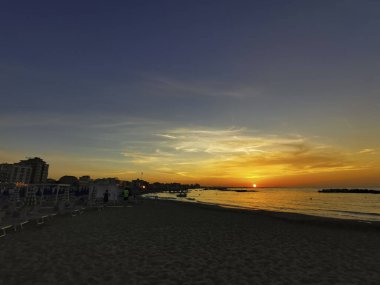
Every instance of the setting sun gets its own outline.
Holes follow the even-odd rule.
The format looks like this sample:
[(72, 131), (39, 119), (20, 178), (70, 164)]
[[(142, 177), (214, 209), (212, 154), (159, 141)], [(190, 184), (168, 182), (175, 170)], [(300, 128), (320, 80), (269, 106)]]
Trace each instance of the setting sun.
[(253, 188), (256, 188), (258, 186), (255, 184), (253, 184)]

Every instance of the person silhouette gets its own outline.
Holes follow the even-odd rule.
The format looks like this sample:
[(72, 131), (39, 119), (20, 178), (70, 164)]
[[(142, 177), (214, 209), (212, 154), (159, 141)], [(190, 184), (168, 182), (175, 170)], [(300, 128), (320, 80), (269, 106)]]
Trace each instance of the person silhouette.
[(108, 204), (107, 203), (109, 199), (109, 193), (107, 189), (104, 194), (103, 200), (104, 204)]
[(127, 188), (125, 188), (123, 192), (123, 195), (124, 201), (128, 201), (128, 200), (130, 193), (129, 189)]

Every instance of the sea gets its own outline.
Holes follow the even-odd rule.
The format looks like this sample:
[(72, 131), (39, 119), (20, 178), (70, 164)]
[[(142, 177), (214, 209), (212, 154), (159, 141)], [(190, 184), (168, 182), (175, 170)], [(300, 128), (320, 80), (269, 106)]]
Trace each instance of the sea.
[[(225, 188), (227, 189), (216, 190), (194, 189), (188, 191), (186, 197), (178, 197), (178, 193), (173, 193), (165, 192), (161, 193), (147, 194), (146, 197), (170, 200), (174, 200), (180, 202), (208, 204), (231, 208), (235, 208), (253, 210), (263, 210), (280, 212), (304, 214), (314, 216), (365, 221), (370, 222), (375, 221), (380, 222), (380, 194), (329, 193), (319, 193), (320, 188)], [(380, 190), (380, 188), (370, 188), (376, 190)]]

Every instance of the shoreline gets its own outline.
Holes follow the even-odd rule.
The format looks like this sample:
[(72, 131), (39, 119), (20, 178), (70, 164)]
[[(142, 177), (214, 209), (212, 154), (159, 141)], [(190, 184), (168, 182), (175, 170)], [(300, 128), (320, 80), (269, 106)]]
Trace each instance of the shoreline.
[(351, 219), (343, 219), (328, 217), (310, 215), (298, 213), (284, 212), (279, 212), (267, 210), (263, 210), (249, 209), (230, 206), (224, 206), (220, 205), (197, 202), (187, 202), (178, 200), (170, 199), (161, 199), (143, 198), (143, 200), (148, 200), (161, 202), (166, 203), (179, 203), (191, 207), (207, 209), (212, 209), (218, 211), (223, 211), (239, 213), (250, 215), (254, 215), (273, 218), (281, 221), (298, 223), (303, 224), (318, 225), (322, 225), (334, 227), (338, 226), (343, 228), (360, 229), (366, 230), (367, 229), (380, 230), (380, 221), (371, 221)]
[(158, 199), (147, 197), (143, 197), (144, 200), (160, 201), (165, 202), (170, 202), (177, 203), (188, 204), (201, 207), (209, 207), (217, 209), (221, 209), (234, 211), (251, 213), (256, 214), (260, 214), (268, 216), (276, 217), (279, 219), (293, 221), (305, 222), (322, 223), (344, 224), (356, 226), (368, 225), (370, 227), (380, 228), (380, 221), (374, 221), (354, 219), (344, 218), (338, 218), (322, 216), (304, 214), (302, 213), (284, 212), (267, 210), (263, 209), (253, 209), (227, 205), (219, 205), (210, 203), (202, 202), (190, 202), (173, 199), (162, 199), (158, 198)]

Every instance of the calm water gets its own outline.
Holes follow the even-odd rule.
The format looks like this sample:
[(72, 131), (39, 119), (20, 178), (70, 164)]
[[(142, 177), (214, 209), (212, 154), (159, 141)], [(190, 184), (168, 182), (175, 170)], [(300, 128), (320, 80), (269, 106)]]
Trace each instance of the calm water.
[[(344, 219), (353, 219), (367, 221), (380, 221), (380, 194), (334, 194), (318, 193), (319, 189), (313, 188), (263, 188), (254, 190), (249, 188), (228, 188), (232, 191), (204, 190), (190, 190), (186, 198), (180, 198), (173, 193), (167, 193), (151, 194), (147, 196), (157, 196), (161, 199), (173, 199), (184, 202), (203, 203), (218, 205), (228, 207), (233, 207), (246, 209), (265, 210), (298, 213), (317, 216), (330, 217)], [(248, 192), (236, 192), (233, 190), (248, 190)]]

